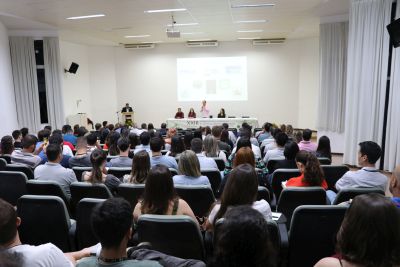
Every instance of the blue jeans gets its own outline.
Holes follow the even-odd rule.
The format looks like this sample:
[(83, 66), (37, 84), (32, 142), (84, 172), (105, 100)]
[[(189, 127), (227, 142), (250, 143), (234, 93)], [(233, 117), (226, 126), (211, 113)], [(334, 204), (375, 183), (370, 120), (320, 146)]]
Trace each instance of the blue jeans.
[(335, 199), (337, 194), (333, 191), (331, 190), (327, 190), (326, 193), (327, 197), (332, 205), (332, 203), (333, 203)]

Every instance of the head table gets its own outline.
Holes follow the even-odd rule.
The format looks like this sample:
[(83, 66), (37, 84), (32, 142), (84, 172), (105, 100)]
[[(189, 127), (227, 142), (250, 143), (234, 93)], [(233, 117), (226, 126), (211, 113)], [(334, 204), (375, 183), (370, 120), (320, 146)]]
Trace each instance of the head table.
[(208, 126), (213, 127), (211, 126), (221, 125), (226, 122), (229, 126), (229, 128), (237, 128), (237, 129), (241, 128), (242, 124), (245, 122), (252, 126), (254, 128), (259, 126), (257, 118), (189, 118), (179, 119), (171, 118), (167, 120), (167, 128), (178, 128), (183, 129), (203, 127)]

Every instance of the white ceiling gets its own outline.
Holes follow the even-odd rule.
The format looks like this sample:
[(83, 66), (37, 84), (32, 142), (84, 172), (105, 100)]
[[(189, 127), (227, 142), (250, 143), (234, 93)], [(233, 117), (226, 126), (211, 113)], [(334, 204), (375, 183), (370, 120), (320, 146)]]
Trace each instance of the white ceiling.
[[(192, 39), (213, 39), (221, 41), (231, 41), (241, 37), (280, 38), (300, 38), (318, 35), (319, 22), (322, 17), (341, 15), (348, 13), (349, 0), (0, 0), (0, 20), (11, 30), (40, 30), (58, 29), (65, 39), (78, 39), (82, 37), (101, 40), (107, 43), (133, 43), (159, 41), (168, 42), (180, 42)], [(189, 35), (182, 35), (180, 39), (167, 39), (166, 34), (166, 25), (171, 23), (171, 13), (161, 13), (151, 14), (143, 13), (147, 9), (186, 8), (187, 11), (173, 13), (176, 23), (187, 23), (198, 22), (197, 26), (186, 26), (176, 27), (183, 33), (196, 33)], [(245, 4), (274, 3), (275, 7), (246, 8), (232, 9), (231, 4)], [(67, 17), (93, 14), (104, 13), (105, 17), (80, 20), (66, 20)], [(253, 23), (239, 24), (234, 22), (240, 20), (259, 20), (266, 19), (268, 23)], [(237, 30), (264, 30), (258, 33), (238, 33)], [(152, 35), (145, 38), (125, 38), (126, 35)]]

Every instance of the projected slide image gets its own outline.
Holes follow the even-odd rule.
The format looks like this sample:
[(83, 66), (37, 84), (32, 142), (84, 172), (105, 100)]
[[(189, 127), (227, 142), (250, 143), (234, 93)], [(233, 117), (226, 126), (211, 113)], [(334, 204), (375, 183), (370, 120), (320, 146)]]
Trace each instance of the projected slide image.
[(211, 101), (243, 101), (247, 100), (247, 61), (246, 57), (215, 57), (211, 58), (177, 58), (177, 87), (178, 101), (200, 101), (204, 99)]

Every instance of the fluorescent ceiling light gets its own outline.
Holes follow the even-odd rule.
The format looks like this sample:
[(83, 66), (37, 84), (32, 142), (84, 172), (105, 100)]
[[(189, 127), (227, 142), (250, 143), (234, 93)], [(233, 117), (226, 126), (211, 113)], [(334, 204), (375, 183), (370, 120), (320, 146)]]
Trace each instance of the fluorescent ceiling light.
[(150, 37), (150, 35), (127, 35), (129, 36), (125, 36), (125, 38), (141, 38)]
[(235, 23), (265, 23), (268, 21), (263, 19), (261, 20), (249, 20), (235, 21)]
[(174, 9), (168, 9), (152, 10), (147, 10), (143, 12), (145, 13), (156, 13), (171, 12), (176, 12), (185, 11), (188, 9), (184, 8), (178, 8)]
[(151, 43), (149, 44), (156, 43), (162, 43), (165, 41), (143, 41), (145, 42), (140, 42), (144, 44), (145, 43)]
[(181, 23), (171, 24), (167, 24), (167, 27), (178, 26), (194, 26), (200, 24), (196, 22), (194, 23)]
[(181, 35), (193, 35), (200, 34), (204, 34), (204, 32), (184, 32), (186, 33), (181, 33)]
[(102, 17), (106, 16), (103, 14), (96, 14), (92, 15), (87, 15), (83, 16), (69, 17), (65, 19), (70, 20), (86, 19), (93, 18)]
[(260, 37), (241, 37), (243, 38), (238, 38), (238, 40), (249, 40), (260, 39)]
[(190, 42), (195, 42), (208, 41), (212, 41), (212, 39), (193, 39), (191, 40), (187, 40)]
[(239, 30), (236, 32), (241, 33), (250, 33), (263, 32), (263, 30)]
[(276, 5), (274, 4), (269, 4), (266, 3), (262, 4), (243, 4), (231, 5), (231, 8), (248, 8), (265, 7), (273, 7)]

